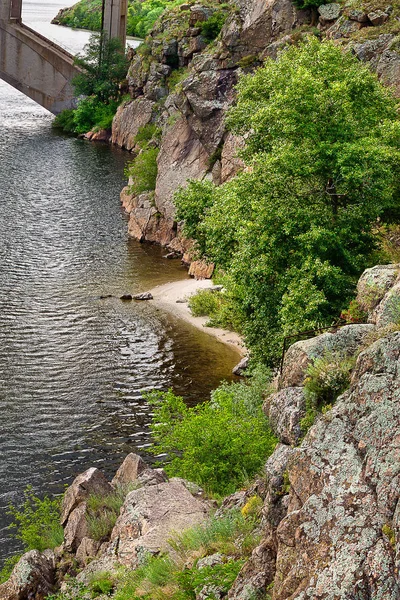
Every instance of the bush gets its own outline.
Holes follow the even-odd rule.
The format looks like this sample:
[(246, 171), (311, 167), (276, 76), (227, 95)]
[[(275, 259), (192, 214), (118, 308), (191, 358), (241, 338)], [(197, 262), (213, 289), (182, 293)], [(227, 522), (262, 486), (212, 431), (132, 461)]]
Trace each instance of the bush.
[(348, 323), (366, 323), (368, 316), (364, 309), (360, 305), (357, 300), (352, 300), (349, 305), (348, 309), (341, 312), (340, 318), (345, 320)]
[(102, 103), (94, 97), (90, 96), (79, 101), (77, 108), (74, 112), (73, 120), (75, 133), (81, 134), (92, 130), (111, 129), (112, 121), (118, 106), (118, 102), (111, 102), (107, 104)]
[(157, 162), (157, 157), (159, 153), (159, 148), (148, 148), (140, 153), (133, 162), (128, 165), (126, 172), (128, 177), (132, 179), (132, 183), (130, 187), (130, 192), (137, 195), (141, 193), (155, 190), (158, 169)]
[(201, 33), (204, 38), (209, 41), (212, 41), (217, 38), (226, 20), (227, 14), (221, 11), (217, 11), (206, 21), (198, 23), (197, 24), (201, 29)]
[(21, 508), (10, 505), (9, 512), (15, 521), (9, 526), (18, 530), (13, 536), (22, 542), (24, 551), (52, 549), (62, 544), (63, 540), (63, 529), (60, 523), (60, 516), (61, 498), (57, 498), (51, 499), (46, 495), (43, 500), (34, 494), (31, 486), (28, 486), (24, 492), (25, 500)]
[(304, 432), (313, 424), (316, 414), (325, 407), (331, 407), (336, 400), (348, 387), (350, 383), (350, 375), (355, 363), (355, 357), (343, 357), (341, 354), (329, 352), (318, 358), (307, 368), (307, 374), (304, 383), (304, 388), (306, 400), (306, 415), (300, 424)]
[(156, 124), (150, 123), (139, 128), (134, 140), (136, 145), (140, 147), (143, 150), (147, 148), (150, 141), (153, 140), (160, 140), (162, 131)]
[(218, 294), (209, 290), (199, 290), (198, 292), (189, 298), (188, 304), (193, 316), (210, 316), (215, 315), (218, 311), (220, 304), (220, 294)]
[[(166, 393), (155, 391), (147, 395), (148, 402), (153, 406), (154, 414), (151, 428), (154, 444), (151, 450), (154, 454), (167, 453), (172, 461), (164, 467), (170, 476), (178, 476), (194, 481), (210, 492), (223, 495), (233, 492), (260, 469), (275, 447), (276, 441), (271, 432), (262, 410), (263, 392), (266, 386), (266, 377), (261, 390), (260, 379), (247, 384), (241, 383), (221, 386), (213, 392), (211, 401), (189, 408), (185, 404), (182, 398), (175, 395), (171, 390)], [(252, 391), (243, 393), (243, 388), (248, 386)]]
[(52, 127), (55, 129), (60, 129), (67, 133), (75, 133), (75, 126), (74, 117), (75, 111), (72, 109), (65, 109), (59, 114), (55, 118), (52, 123)]

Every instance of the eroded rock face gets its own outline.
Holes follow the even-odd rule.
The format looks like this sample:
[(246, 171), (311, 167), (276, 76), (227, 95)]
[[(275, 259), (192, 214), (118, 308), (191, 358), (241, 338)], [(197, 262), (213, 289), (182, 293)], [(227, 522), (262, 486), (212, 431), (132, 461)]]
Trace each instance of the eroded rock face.
[(303, 385), (308, 365), (314, 360), (321, 357), (327, 353), (339, 353), (345, 356), (352, 356), (362, 344), (364, 340), (374, 329), (373, 324), (355, 324), (345, 326), (340, 328), (334, 333), (324, 333), (316, 337), (301, 341), (294, 344), (289, 348), (285, 356), (282, 373), (278, 381), (279, 389), (290, 387), (295, 387)]
[(205, 519), (208, 513), (208, 505), (192, 495), (183, 484), (176, 480), (135, 490), (128, 494), (111, 536), (111, 542), (115, 556), (121, 563), (134, 568), (146, 553), (155, 553), (168, 548), (167, 542), (172, 532), (180, 532), (201, 522)]
[[(266, 524), (263, 542), (245, 566), (229, 594), (231, 599), (242, 600), (251, 592), (264, 591), (271, 585), (272, 600), (347, 600), (372, 598), (378, 600), (394, 600), (400, 597), (396, 558), (400, 549), (399, 527), (400, 483), (400, 333), (396, 332), (378, 340), (359, 355), (352, 377), (351, 387), (336, 403), (331, 411), (319, 417), (300, 447), (293, 449), (279, 445), (270, 460), (277, 465), (276, 477), (269, 475), (269, 481), (276, 484), (266, 495), (263, 511)], [(287, 494), (285, 477), (289, 479), (291, 491)], [(284, 467), (287, 476), (282, 477)]]
[(301, 432), (300, 421), (305, 416), (306, 404), (304, 392), (304, 388), (300, 387), (288, 387), (267, 397), (264, 403), (263, 409), (269, 421), (271, 427), (275, 435), (285, 444), (292, 445), (296, 445), (301, 437)]
[(360, 355), (355, 370), (351, 389), (337, 403), (329, 415), (320, 419), (310, 431), (303, 445), (298, 450), (289, 472), (291, 487), (288, 515), (281, 522), (276, 532), (279, 542), (273, 600), (292, 598), (338, 599), (359, 597), (394, 599), (399, 597), (400, 591), (396, 573), (394, 549), (382, 531), (385, 524), (392, 528), (400, 493), (400, 442), (398, 433), (400, 429), (400, 379), (399, 374), (400, 334), (396, 333), (378, 341)]
[(42, 600), (54, 591), (55, 577), (55, 557), (53, 552), (49, 550), (42, 553), (36, 550), (24, 554), (15, 567), (9, 580), (0, 586), (0, 600)]
[(151, 122), (153, 114), (154, 102), (144, 97), (140, 97), (135, 100), (124, 104), (119, 107), (113, 121), (112, 130), (112, 143), (131, 151), (135, 146), (135, 138), (140, 128)]

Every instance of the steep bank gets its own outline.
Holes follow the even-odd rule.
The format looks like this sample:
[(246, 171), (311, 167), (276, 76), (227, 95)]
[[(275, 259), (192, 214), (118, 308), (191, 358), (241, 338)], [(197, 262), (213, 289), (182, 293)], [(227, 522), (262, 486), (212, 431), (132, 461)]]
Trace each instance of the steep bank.
[(237, 10), (231, 6), (220, 34), (214, 42), (205, 38), (202, 27), (220, 8), (218, 2), (188, 3), (166, 13), (137, 52), (133, 52), (128, 77), (131, 100), (119, 108), (113, 123), (112, 142), (137, 154), (141, 150), (136, 137), (150, 123), (160, 128), (160, 134), (148, 141), (159, 149), (155, 190), (138, 194), (132, 193), (131, 184), (122, 192), (122, 202), (130, 216), (129, 233), (136, 239), (159, 243), (183, 254), (186, 261), (190, 261), (190, 244), (182, 238), (179, 223), (175, 222), (174, 192), (189, 179), (209, 179), (218, 185), (233, 177), (244, 166), (236, 154), (244, 142), (226, 131), (224, 120), (226, 111), (235, 99), (234, 89), (239, 73), (255, 69), (265, 57), (276, 57), (279, 50), (286, 44), (296, 43), (304, 34), (312, 33), (321, 37), (336, 40), (338, 44), (351, 47), (359, 59), (370, 63), (383, 82), (398, 91), (400, 68), (397, 37), (400, 32), (399, 20), (400, 10), (398, 4), (382, 7), (378, 2), (333, 4), (320, 7), (318, 16), (309, 9), (299, 11), (290, 0), (277, 0), (267, 3), (260, 0), (238, 3)]

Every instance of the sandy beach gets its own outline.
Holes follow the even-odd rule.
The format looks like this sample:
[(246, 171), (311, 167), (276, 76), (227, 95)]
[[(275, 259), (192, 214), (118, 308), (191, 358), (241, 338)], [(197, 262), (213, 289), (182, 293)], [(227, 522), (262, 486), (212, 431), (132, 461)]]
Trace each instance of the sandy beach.
[(246, 355), (246, 350), (242, 337), (236, 333), (223, 329), (204, 326), (208, 322), (208, 317), (193, 317), (187, 303), (188, 298), (194, 294), (199, 290), (213, 287), (212, 280), (197, 280), (189, 278), (188, 279), (172, 282), (158, 286), (150, 290), (153, 297), (152, 303), (158, 307), (189, 323), (195, 327), (215, 337), (222, 342), (230, 345), (237, 349), (238, 353), (242, 356)]

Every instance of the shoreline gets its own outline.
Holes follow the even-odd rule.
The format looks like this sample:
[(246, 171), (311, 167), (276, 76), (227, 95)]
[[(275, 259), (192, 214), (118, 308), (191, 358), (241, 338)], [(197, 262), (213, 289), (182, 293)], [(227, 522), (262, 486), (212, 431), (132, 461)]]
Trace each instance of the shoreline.
[(156, 286), (148, 291), (154, 296), (149, 302), (155, 306), (185, 321), (200, 330), (214, 337), (223, 343), (235, 348), (240, 357), (244, 357), (247, 352), (243, 339), (239, 334), (222, 328), (206, 327), (208, 317), (196, 317), (192, 315), (187, 302), (188, 298), (196, 293), (197, 291), (213, 287), (212, 281), (208, 279), (198, 280), (190, 278)]

